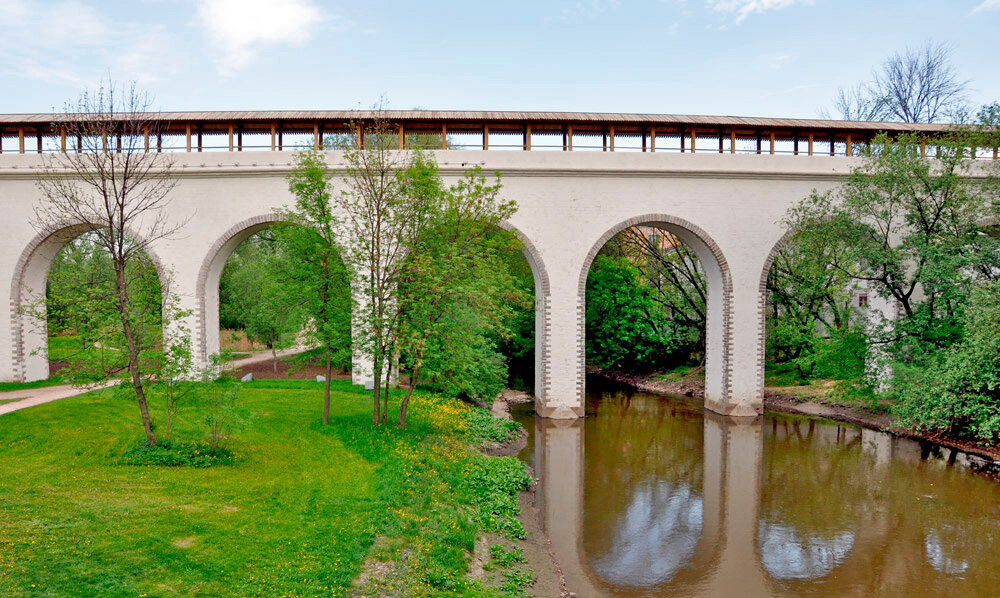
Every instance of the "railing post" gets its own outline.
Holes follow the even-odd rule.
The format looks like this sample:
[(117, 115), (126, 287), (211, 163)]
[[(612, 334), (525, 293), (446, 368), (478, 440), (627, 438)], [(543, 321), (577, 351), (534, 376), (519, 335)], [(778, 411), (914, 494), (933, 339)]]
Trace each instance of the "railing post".
[(615, 152), (615, 129), (613, 126), (609, 128), (609, 138), (610, 152)]
[(531, 125), (526, 123), (523, 133), (523, 151), (531, 151)]
[(775, 153), (775, 134), (772, 130), (772, 132), (770, 132), (770, 155), (774, 155)]
[[(926, 158), (926, 140), (921, 138), (920, 151), (921, 158)], [(996, 157), (996, 150), (994, 153), (994, 157)]]
[(723, 154), (724, 152), (724, 147), (723, 133), (721, 129), (717, 130), (719, 145), (719, 154)]
[(399, 150), (405, 150), (405, 128), (403, 123), (398, 124), (399, 142)]
[(650, 132), (650, 151), (651, 153), (655, 152), (656, 127), (651, 127)]
[(852, 137), (849, 133), (846, 137), (846, 156), (851, 157), (853, 154), (852, 141)]
[(66, 145), (66, 132), (64, 127), (60, 127), (60, 141), (61, 153), (65, 154), (67, 152)]
[(736, 137), (735, 128), (731, 130), (730, 136), (731, 146), (730, 150), (731, 149), (730, 153), (735, 155), (736, 151)]
[(144, 128), (144, 153), (148, 153), (149, 151), (149, 127), (147, 126), (145, 127)]
[(357, 124), (356, 137), (357, 147), (360, 149), (364, 149), (364, 133), (363, 124), (359, 122), (358, 126)]
[(489, 150), (489, 125), (484, 123), (483, 128), (483, 140), (482, 147), (484, 151)]
[(314, 135), (314, 149), (320, 149), (319, 127), (318, 121), (315, 121), (313, 129)]
[(793, 142), (794, 146), (793, 151), (793, 155), (797, 156), (799, 153), (799, 135), (797, 131), (793, 134)]
[(186, 122), (186, 151), (191, 153), (191, 126), (190, 122)]
[(756, 136), (756, 152), (759, 156), (761, 154), (762, 146), (762, 133), (758, 128)]
[(231, 152), (233, 151), (233, 145), (234, 147), (233, 139), (234, 127), (231, 121), (228, 126), (228, 151)]
[(691, 152), (693, 155), (696, 151), (696, 129), (693, 128), (691, 132)]
[(830, 156), (835, 156), (835, 134), (831, 132), (830, 137)]
[(446, 151), (447, 147), (447, 127), (446, 123), (442, 123), (442, 136), (441, 149)]
[(197, 152), (201, 153), (203, 150), (203, 134), (202, 127), (203, 126), (199, 125), (197, 135)]
[(808, 138), (808, 155), (811, 156), (813, 155), (814, 147), (814, 135), (813, 133), (809, 133)]
[(270, 128), (271, 140), (271, 152), (275, 151), (276, 147), (276, 125), (273, 121)]
[(242, 152), (242, 126), (237, 127), (237, 151)]
[(680, 152), (683, 153), (685, 152), (685, 130), (682, 128), (680, 132)]
[(573, 151), (573, 128), (570, 124), (567, 129), (567, 137), (568, 151)]
[(43, 138), (41, 132), (37, 132), (39, 133), (36, 133), (37, 153), (42, 154), (43, 152)]

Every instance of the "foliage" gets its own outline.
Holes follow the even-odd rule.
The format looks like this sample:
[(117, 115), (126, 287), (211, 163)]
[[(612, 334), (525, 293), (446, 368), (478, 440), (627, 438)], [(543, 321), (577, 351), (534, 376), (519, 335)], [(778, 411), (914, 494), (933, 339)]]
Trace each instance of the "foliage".
[(943, 431), (973, 438), (981, 442), (994, 444), (1000, 440), (1000, 281), (993, 281), (979, 287), (972, 295), (970, 303), (963, 316), (965, 339), (919, 362), (902, 365), (893, 386), (894, 403), (893, 411), (902, 425), (922, 430)]
[(481, 441), (485, 440), (499, 443), (511, 441), (515, 438), (522, 427), (519, 423), (509, 419), (494, 416), (488, 409), (476, 408), (468, 412), (467, 420), (470, 432), (470, 437), (475, 441)]
[[(326, 363), (326, 380), (331, 380), (333, 367), (350, 363), (352, 351), (351, 312), (352, 305), (350, 273), (344, 262), (339, 232), (340, 222), (334, 214), (335, 207), (324, 157), (319, 150), (310, 150), (295, 154), (293, 170), (288, 175), (289, 188), (295, 198), (295, 206), (282, 214), (289, 224), (276, 227), (275, 233), (286, 258), (284, 262), (284, 281), (286, 297), (297, 297), (297, 303), (309, 323), (304, 329), (308, 337), (323, 350)], [(330, 386), (328, 382), (324, 387), (323, 423), (328, 423), (330, 410)]]
[(240, 245), (226, 263), (220, 283), (220, 322), (224, 327), (242, 329), (250, 340), (262, 344), (271, 350), (275, 369), (277, 368), (277, 350), (291, 346), (303, 323), (299, 300), (295, 292), (298, 286), (289, 284), (288, 259), (274, 235), (258, 233), (249, 238)]
[(517, 539), (524, 538), (525, 532), (522, 524), (518, 517), (520, 512), (517, 493), (528, 488), (532, 481), (525, 468), (524, 464), (515, 457), (496, 457), (482, 459), (467, 471), (463, 484), (473, 498), (476, 509), (476, 517), (485, 530), (508, 538)]
[[(399, 317), (398, 340), (400, 363), (410, 369), (411, 387), (422, 375), (447, 394), (462, 394), (478, 400), (493, 400), (507, 380), (506, 364), (495, 339), (510, 335), (508, 328), (516, 306), (526, 309), (530, 301), (508, 269), (507, 255), (518, 246), (512, 236), (496, 228), (515, 212), (516, 204), (499, 199), (501, 187), (499, 177), (490, 183), (478, 167), (468, 170), (458, 182), (448, 187), (444, 186), (436, 164), (428, 153), (414, 152), (406, 169), (399, 174), (404, 193), (426, 208), (425, 219), (410, 246), (399, 273), (397, 288)], [(405, 398), (398, 424), (405, 424)]]
[(499, 588), (511, 596), (522, 596), (526, 597), (530, 596), (526, 590), (534, 581), (534, 576), (531, 570), (523, 567), (517, 567), (503, 572), (504, 583)]
[[(873, 341), (901, 361), (917, 360), (961, 338), (961, 316), (969, 291), (978, 281), (997, 279), (998, 240), (984, 233), (982, 215), (996, 210), (998, 193), (996, 177), (978, 177), (968, 148), (978, 140), (968, 131), (959, 131), (935, 141), (938, 159), (932, 161), (920, 158), (922, 139), (904, 134), (892, 142), (883, 137), (871, 145), (870, 155), (841, 188), (832, 193), (814, 193), (788, 213), (787, 225), (838, 249), (825, 257), (813, 251), (815, 260), (902, 307), (903, 317), (896, 325), (884, 321)], [(829, 284), (843, 284), (835, 278)]]
[(671, 367), (686, 359), (676, 353), (681, 346), (690, 342), (690, 338), (673, 336), (674, 330), (664, 314), (654, 306), (648, 285), (639, 269), (625, 258), (599, 253), (588, 274), (586, 296), (586, 340), (588, 357), (598, 366), (634, 371), (648, 370), (659, 367)]
[(526, 562), (523, 551), (520, 547), (514, 546), (509, 548), (501, 544), (492, 544), (490, 547), (490, 554), (494, 562), (501, 567), (506, 568), (514, 564)]
[(200, 468), (209, 467), (216, 465), (233, 465), (236, 461), (234, 453), (226, 447), (214, 446), (210, 443), (190, 442), (174, 442), (164, 438), (156, 445), (150, 445), (143, 440), (127, 448), (120, 459), (120, 463), (124, 465), (151, 466), (184, 466)]

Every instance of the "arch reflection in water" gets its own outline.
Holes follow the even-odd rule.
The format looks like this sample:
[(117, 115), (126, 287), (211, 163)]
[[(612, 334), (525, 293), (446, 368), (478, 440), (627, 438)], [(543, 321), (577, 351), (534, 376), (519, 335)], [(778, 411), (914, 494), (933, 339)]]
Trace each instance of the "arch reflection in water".
[(581, 596), (745, 596), (996, 595), (996, 572), (1000, 570), (1000, 484), (961, 465), (974, 461), (965, 455), (849, 425), (814, 419), (769, 414), (761, 421), (742, 421), (702, 414), (696, 401), (628, 393), (591, 394), (586, 421), (564, 422), (530, 418), (522, 420), (532, 432), (532, 461), (539, 479), (537, 503), (569, 588)]

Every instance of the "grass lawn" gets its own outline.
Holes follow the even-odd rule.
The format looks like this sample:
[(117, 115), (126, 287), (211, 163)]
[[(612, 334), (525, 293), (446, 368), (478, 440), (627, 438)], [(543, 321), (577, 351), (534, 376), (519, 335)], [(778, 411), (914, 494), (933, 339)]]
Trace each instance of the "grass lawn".
[[(502, 596), (501, 592), (466, 580), (468, 557), (478, 534), (487, 531), (517, 537), (516, 490), (528, 482), (517, 460), (488, 458), (468, 446), (479, 434), (470, 408), (454, 400), (423, 394), (414, 398), (407, 429), (371, 427), (371, 396), (335, 380), (331, 425), (321, 426), (322, 391), (313, 381), (259, 381), (245, 385), (239, 402), (251, 419), (230, 446), (239, 455), (236, 465), (206, 468), (129, 466), (117, 464), (121, 453), (142, 435), (135, 404), (102, 390), (0, 416), (0, 596), (348, 596), (366, 558), (383, 560), (384, 579), (369, 580), (368, 589), (391, 585), (394, 596)], [(201, 411), (188, 407), (176, 435), (181, 440), (201, 440)]]

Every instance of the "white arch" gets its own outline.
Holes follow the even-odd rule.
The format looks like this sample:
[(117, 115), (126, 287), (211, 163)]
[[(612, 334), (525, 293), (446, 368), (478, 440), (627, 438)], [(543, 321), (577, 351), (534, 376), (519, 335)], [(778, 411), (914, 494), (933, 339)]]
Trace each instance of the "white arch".
[[(593, 261), (600, 250), (613, 236), (630, 227), (642, 225), (658, 227), (672, 234), (693, 250), (704, 268), (706, 279), (706, 345), (705, 398), (706, 406), (717, 412), (726, 413), (730, 402), (732, 365), (731, 360), (732, 345), (730, 321), (733, 284), (728, 262), (720, 247), (703, 229), (684, 219), (665, 214), (652, 213), (633, 217), (618, 223), (606, 231), (594, 244), (583, 262), (578, 285), (579, 300), (578, 304), (583, 312), (579, 318), (579, 343), (582, 348), (585, 342), (585, 303), (586, 281)], [(579, 394), (582, 402), (585, 391), (585, 356), (581, 354), (579, 366)]]
[[(46, 285), (48, 274), (59, 251), (74, 239), (94, 229), (90, 225), (78, 223), (67, 223), (48, 228), (38, 233), (25, 247), (15, 265), (10, 287), (11, 307), (11, 325), (13, 348), (14, 381), (27, 382), (47, 379), (50, 375), (48, 353), (47, 322), (33, 317), (27, 311), (32, 304), (38, 309), (43, 309), (46, 301)], [(148, 255), (156, 268), (165, 306), (170, 290), (171, 273), (150, 245), (143, 241), (142, 235), (130, 230), (125, 235), (142, 244), (144, 252)]]

